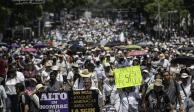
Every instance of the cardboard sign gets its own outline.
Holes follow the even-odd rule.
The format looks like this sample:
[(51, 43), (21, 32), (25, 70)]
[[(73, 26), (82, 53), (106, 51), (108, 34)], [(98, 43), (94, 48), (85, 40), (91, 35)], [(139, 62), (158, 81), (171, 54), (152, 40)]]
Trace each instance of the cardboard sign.
[(40, 111), (43, 112), (69, 112), (68, 103), (68, 93), (66, 92), (44, 92), (39, 95), (40, 103)]
[(70, 108), (70, 112), (99, 112), (98, 99), (98, 95), (97, 91), (93, 90), (89, 91), (83, 90), (79, 91), (71, 91), (70, 98), (69, 96), (70, 100), (70, 105), (69, 103)]
[(140, 66), (131, 66), (133, 67), (118, 68), (117, 68), (113, 70), (115, 74), (115, 79), (116, 87), (119, 88), (123, 88), (128, 87), (141, 85), (142, 81), (142, 78)]

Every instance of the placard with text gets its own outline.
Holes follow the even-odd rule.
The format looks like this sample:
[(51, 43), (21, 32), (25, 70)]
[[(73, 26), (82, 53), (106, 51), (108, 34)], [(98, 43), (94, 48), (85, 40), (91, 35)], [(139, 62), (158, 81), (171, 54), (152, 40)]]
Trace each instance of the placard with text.
[(71, 91), (70, 95), (69, 93), (70, 97), (69, 95), (70, 101), (69, 105), (70, 107), (70, 112), (99, 112), (98, 99), (98, 95), (97, 91), (93, 90), (88, 91), (84, 90), (80, 90), (78, 91)]
[(40, 103), (40, 111), (43, 112), (69, 112), (69, 105), (68, 105), (69, 103), (68, 92), (44, 92), (39, 95)]
[(138, 86), (142, 84), (142, 78), (140, 66), (134, 66), (130, 67), (116, 68), (113, 70), (115, 75), (115, 79), (116, 87), (118, 88), (122, 88), (134, 86)]

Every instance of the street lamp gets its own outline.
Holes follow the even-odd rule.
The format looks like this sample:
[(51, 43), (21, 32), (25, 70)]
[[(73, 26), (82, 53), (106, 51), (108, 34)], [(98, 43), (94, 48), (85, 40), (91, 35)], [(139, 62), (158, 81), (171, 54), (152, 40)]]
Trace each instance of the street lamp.
[(40, 39), (41, 33), (41, 18), (38, 18), (38, 36)]

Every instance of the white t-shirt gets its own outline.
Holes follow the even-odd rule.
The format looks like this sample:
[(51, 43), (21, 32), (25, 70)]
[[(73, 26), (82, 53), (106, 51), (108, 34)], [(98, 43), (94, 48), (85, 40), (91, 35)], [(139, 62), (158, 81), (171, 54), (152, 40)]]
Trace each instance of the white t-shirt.
[(7, 80), (5, 84), (5, 90), (7, 94), (11, 95), (16, 94), (15, 84), (16, 85), (18, 83), (20, 83), (24, 81), (25, 79), (23, 73), (17, 71), (16, 73), (16, 77), (12, 79)]
[(74, 73), (71, 71), (70, 71), (67, 76), (68, 81), (69, 80), (72, 80), (74, 77)]
[(43, 72), (42, 70), (41, 79), (42, 77), (42, 82), (44, 82), (50, 79), (50, 72), (46, 72), (45, 69)]
[[(186, 98), (188, 98), (190, 96), (191, 92), (190, 91), (191, 84), (190, 83), (185, 86), (182, 84), (179, 85), (182, 86), (182, 87), (180, 87), (181, 89), (180, 89), (180, 94), (182, 99), (182, 102), (184, 102)], [(182, 88), (183, 87), (183, 89)], [(183, 90), (184, 89), (184, 91)], [(185, 93), (184, 92), (185, 91)], [(186, 93), (186, 95), (185, 94)], [(186, 96), (187, 95), (187, 96)]]
[(57, 81), (61, 82), (65, 81), (63, 79), (63, 74), (62, 73), (58, 73), (56, 79)]

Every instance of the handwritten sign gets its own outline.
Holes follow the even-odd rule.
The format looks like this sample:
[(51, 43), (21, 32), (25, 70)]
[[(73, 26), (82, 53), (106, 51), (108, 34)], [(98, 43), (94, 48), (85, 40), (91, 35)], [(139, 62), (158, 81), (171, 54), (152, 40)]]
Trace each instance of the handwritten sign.
[(117, 68), (113, 70), (115, 74), (115, 79), (116, 87), (119, 88), (123, 88), (128, 87), (141, 85), (142, 81), (142, 78), (140, 66), (131, 66), (133, 67), (118, 68)]
[(41, 93), (39, 96), (40, 100), (40, 111), (43, 112), (69, 112), (68, 103), (68, 93), (66, 92), (51, 92), (45, 93), (47, 92), (43, 93), (45, 92)]
[(70, 98), (70, 112), (99, 112), (98, 99), (98, 94), (97, 92), (93, 90), (94, 91), (90, 90), (92, 91), (80, 90), (82, 91), (71, 91)]

